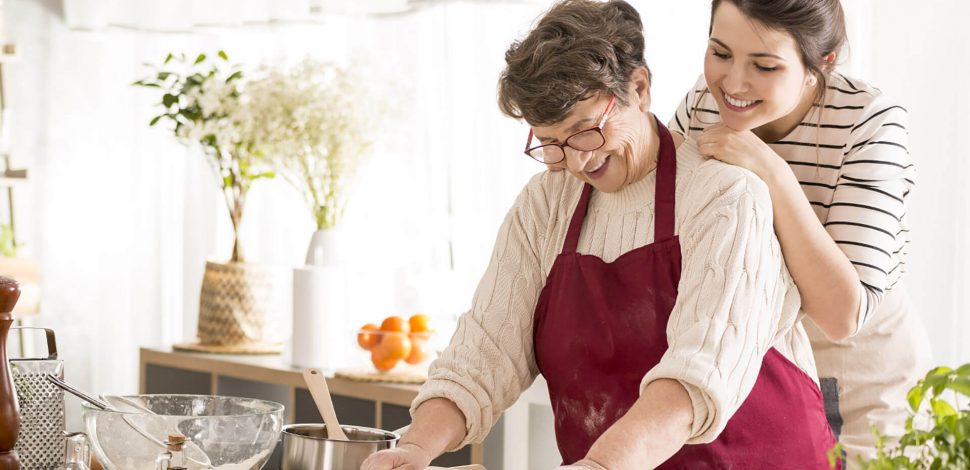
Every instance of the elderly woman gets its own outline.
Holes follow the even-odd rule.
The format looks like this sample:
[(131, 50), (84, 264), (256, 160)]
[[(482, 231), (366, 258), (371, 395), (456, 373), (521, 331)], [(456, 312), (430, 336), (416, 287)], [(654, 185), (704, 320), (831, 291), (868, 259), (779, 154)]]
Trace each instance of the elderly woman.
[(548, 382), (558, 446), (565, 464), (594, 469), (691, 468), (828, 468), (825, 452), (835, 444), (825, 416), (809, 342), (798, 321), (799, 297), (784, 264), (772, 226), (772, 210), (766, 185), (748, 170), (703, 157), (690, 138), (676, 149), (668, 131), (650, 112), (650, 73), (645, 62), (642, 24), (637, 11), (624, 1), (566, 0), (549, 10), (525, 39), (512, 45), (506, 54), (507, 67), (500, 80), (499, 103), (503, 112), (530, 124), (525, 154), (554, 169), (538, 174), (525, 187), (503, 223), (489, 267), (448, 348), (435, 363), (412, 408), (413, 422), (397, 448), (373, 455), (364, 469), (423, 469), (439, 454), (483, 438), (499, 416), (541, 372)]

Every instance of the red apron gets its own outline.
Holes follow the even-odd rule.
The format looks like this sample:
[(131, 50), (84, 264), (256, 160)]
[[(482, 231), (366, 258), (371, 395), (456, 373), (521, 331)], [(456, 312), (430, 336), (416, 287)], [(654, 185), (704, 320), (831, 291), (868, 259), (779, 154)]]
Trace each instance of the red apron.
[[(558, 446), (565, 463), (572, 463), (584, 457), (596, 439), (632, 406), (639, 396), (639, 385), (644, 375), (657, 364), (667, 349), (666, 326), (677, 297), (681, 268), (681, 250), (678, 237), (674, 236), (675, 212), (676, 152), (668, 130), (658, 122), (660, 145), (655, 201), (655, 243), (627, 252), (610, 264), (595, 256), (575, 252), (593, 187), (586, 185), (570, 224), (561, 254), (557, 258), (539, 298), (535, 313), (534, 344), (537, 365), (548, 383)], [(716, 440), (709, 444), (685, 446), (658, 468), (723, 469), (829, 469), (826, 452), (836, 444), (825, 417), (820, 390), (812, 379), (773, 348), (767, 352), (754, 388)]]

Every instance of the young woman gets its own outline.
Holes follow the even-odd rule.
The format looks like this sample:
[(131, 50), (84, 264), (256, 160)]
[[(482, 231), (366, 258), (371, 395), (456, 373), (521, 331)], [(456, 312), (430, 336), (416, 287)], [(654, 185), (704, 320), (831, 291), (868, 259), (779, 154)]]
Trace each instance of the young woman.
[(901, 435), (906, 416), (905, 392), (929, 366), (929, 349), (923, 326), (912, 310), (902, 282), (909, 228), (906, 224), (906, 200), (915, 183), (915, 168), (907, 147), (907, 110), (864, 81), (836, 73), (835, 62), (846, 41), (844, 17), (839, 0), (714, 0), (704, 74), (689, 92), (670, 124), (672, 130), (693, 138), (704, 155), (751, 170), (767, 184), (773, 202), (774, 226), (788, 267), (800, 293), (825, 398), (829, 422), (850, 456), (871, 455), (874, 443), (869, 427), (874, 424), (883, 434)]

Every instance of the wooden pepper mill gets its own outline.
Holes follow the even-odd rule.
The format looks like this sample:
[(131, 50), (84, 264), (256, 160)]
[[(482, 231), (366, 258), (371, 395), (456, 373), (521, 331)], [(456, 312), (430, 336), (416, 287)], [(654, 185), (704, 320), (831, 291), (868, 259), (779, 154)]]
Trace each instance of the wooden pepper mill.
[(7, 339), (10, 328), (14, 320), (12, 312), (21, 294), (19, 284), (14, 280), (0, 275), (0, 470), (14, 470), (22, 468), (16, 454), (13, 450), (18, 436), (20, 419), (16, 394), (11, 378), (9, 363), (7, 355)]

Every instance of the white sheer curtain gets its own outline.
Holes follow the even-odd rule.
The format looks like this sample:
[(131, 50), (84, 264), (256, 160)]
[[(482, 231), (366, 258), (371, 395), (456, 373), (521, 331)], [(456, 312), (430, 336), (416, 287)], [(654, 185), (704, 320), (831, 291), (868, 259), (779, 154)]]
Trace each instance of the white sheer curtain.
[[(7, 32), (20, 45), (22, 60), (7, 69), (13, 115), (11, 146), (15, 159), (30, 167), (29, 212), (20, 217), (27, 248), (42, 260), (43, 314), (34, 323), (56, 329), (69, 380), (95, 392), (133, 392), (137, 385), (137, 347), (168, 344), (194, 336), (199, 287), (205, 258), (228, 258), (232, 233), (212, 173), (200, 157), (177, 144), (167, 132), (147, 127), (157, 96), (129, 84), (147, 73), (144, 62), (158, 62), (170, 51), (211, 51), (225, 48), (232, 60), (248, 64), (294, 61), (307, 55), (350, 64), (366, 64), (372, 77), (384, 84), (394, 119), (384, 128), (373, 130), (384, 141), (364, 167), (345, 221), (353, 259), (352, 308), (361, 319), (425, 310), (447, 321), (467, 305), (503, 215), (527, 177), (541, 168), (518, 154), (525, 128), (499, 115), (494, 102), (495, 83), (507, 43), (537, 14), (537, 7), (523, 4), (460, 4), (429, 7), (406, 15), (327, 17), (311, 22), (275, 22), (237, 26), (198, 26), (180, 33), (111, 26), (75, 30), (64, 24), (61, 1), (8, 0), (5, 6)], [(301, 265), (312, 225), (298, 194), (278, 181), (254, 187), (241, 233), (252, 261)]]
[[(495, 86), (507, 45), (522, 34), (547, 2), (442, 2), (403, 15), (347, 16), (328, 14), (323, 0), (314, 7), (323, 11), (312, 21), (273, 21), (290, 15), (267, 13), (268, 5), (295, 5), (302, 2), (198, 2), (5, 0), (6, 31), (20, 46), (22, 60), (6, 68), (13, 119), (10, 145), (15, 161), (32, 169), (31, 188), (21, 202), (21, 237), (42, 261), (43, 315), (34, 322), (57, 329), (69, 379), (94, 392), (133, 392), (136, 387), (138, 346), (167, 344), (194, 336), (199, 286), (206, 257), (227, 258), (231, 247), (229, 223), (208, 166), (163, 131), (146, 127), (156, 96), (128, 85), (146, 73), (143, 62), (158, 62), (169, 51), (227, 50), (233, 60), (253, 65), (263, 61), (293, 61), (307, 55), (347, 63), (364, 63), (391, 96), (393, 123), (373, 131), (384, 141), (362, 170), (345, 222), (353, 242), (347, 247), (354, 260), (350, 307), (361, 320), (424, 309), (446, 321), (466, 307), (487, 260), (501, 219), (523, 185), (539, 168), (519, 154), (526, 127), (500, 115), (495, 104)], [(917, 307), (927, 319), (941, 363), (970, 360), (967, 287), (970, 258), (967, 248), (968, 150), (959, 139), (970, 130), (967, 89), (960, 82), (969, 72), (960, 32), (969, 8), (958, 0), (940, 0), (930, 8), (912, 10), (906, 2), (846, 0), (853, 49), (846, 69), (900, 98), (911, 110), (911, 150), (920, 167), (920, 180), (912, 205), (913, 239), (908, 283)], [(653, 108), (665, 122), (701, 70), (708, 23), (709, 2), (634, 1), (646, 24), (647, 58), (654, 72)], [(298, 194), (279, 182), (255, 187), (242, 232), (253, 261), (299, 265), (312, 227)], [(75, 2), (96, 5), (89, 29), (68, 28), (64, 13)], [(191, 18), (170, 16), (181, 6), (193, 12)], [(234, 15), (213, 22), (213, 11)], [(118, 14), (129, 18), (112, 27)]]

